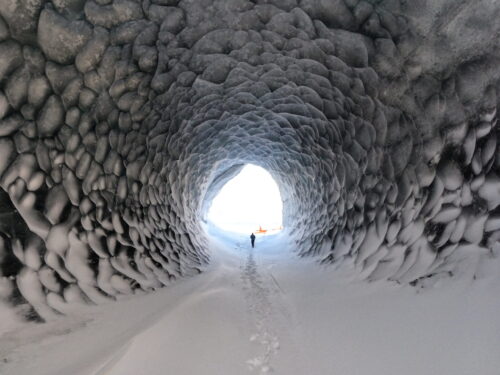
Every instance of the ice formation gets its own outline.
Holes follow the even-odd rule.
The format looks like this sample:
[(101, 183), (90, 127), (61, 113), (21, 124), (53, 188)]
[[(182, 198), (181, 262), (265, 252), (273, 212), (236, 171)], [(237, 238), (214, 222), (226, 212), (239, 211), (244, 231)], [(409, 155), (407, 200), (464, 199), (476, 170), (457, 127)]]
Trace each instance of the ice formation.
[(316, 255), (326, 263), (352, 261), (366, 280), (382, 279), (424, 285), (444, 276), (475, 277), (474, 265), (486, 260), (498, 250), (500, 235), (500, 160), (497, 118), (500, 84), (500, 3), (488, 0), (468, 1), (444, 0), (173, 0), (16, 0), (0, 2), (0, 298), (34, 319), (47, 319), (70, 310), (74, 304), (107, 302), (122, 295), (156, 289), (181, 276), (198, 273), (209, 260), (200, 223), (215, 193), (248, 162), (264, 167), (275, 177), (284, 198), (284, 224), (291, 229), (301, 255)]

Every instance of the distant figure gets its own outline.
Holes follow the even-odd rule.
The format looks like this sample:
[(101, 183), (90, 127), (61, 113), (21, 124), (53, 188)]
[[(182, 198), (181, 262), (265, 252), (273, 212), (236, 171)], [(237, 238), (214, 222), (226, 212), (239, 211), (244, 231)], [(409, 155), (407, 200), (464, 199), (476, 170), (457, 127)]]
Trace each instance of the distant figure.
[(254, 245), (256, 236), (255, 236), (253, 232), (250, 237), (251, 239), (251, 243), (253, 249), (254, 247)]

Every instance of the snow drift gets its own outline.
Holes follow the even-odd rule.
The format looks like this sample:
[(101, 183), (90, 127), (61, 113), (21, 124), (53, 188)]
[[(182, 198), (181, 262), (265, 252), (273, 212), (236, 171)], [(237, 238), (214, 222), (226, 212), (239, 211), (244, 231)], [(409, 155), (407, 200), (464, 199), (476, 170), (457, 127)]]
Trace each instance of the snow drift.
[(383, 279), (425, 285), (443, 276), (477, 277), (474, 266), (494, 255), (500, 238), (500, 188), (497, 113), (500, 76), (498, 40), (500, 4), (484, 0), (473, 4), (448, 0), (409, 3), (405, 1), (219, 0), (150, 0), (42, 1), (1, 3), (0, 13), (0, 297), (28, 317), (45, 319), (70, 310), (72, 304), (101, 302), (162, 287), (177, 278), (198, 273), (210, 259), (200, 222), (216, 192), (248, 162), (266, 168), (279, 184), (284, 203), (284, 222), (302, 255), (316, 255), (325, 263), (351, 260), (366, 280)]

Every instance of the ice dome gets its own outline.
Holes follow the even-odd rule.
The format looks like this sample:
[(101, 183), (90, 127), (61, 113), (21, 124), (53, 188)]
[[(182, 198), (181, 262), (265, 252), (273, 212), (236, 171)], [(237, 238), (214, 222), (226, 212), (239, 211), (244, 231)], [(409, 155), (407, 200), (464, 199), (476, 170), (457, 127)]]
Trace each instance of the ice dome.
[(386, 0), (52, 0), (14, 1), (0, 3), (0, 298), (29, 318), (46, 320), (66, 311), (71, 304), (108, 302), (122, 295), (157, 289), (182, 276), (198, 274), (211, 259), (201, 221), (217, 192), (248, 163), (267, 169), (278, 183), (283, 201), (283, 221), (301, 256), (313, 256), (327, 264), (353, 262), (368, 280), (382, 279), (425, 286), (442, 277), (475, 277), (475, 265), (488, 260), (500, 245), (500, 189), (497, 112), (500, 86), (499, 2), (480, 0), (470, 4), (453, 0), (425, 1)]

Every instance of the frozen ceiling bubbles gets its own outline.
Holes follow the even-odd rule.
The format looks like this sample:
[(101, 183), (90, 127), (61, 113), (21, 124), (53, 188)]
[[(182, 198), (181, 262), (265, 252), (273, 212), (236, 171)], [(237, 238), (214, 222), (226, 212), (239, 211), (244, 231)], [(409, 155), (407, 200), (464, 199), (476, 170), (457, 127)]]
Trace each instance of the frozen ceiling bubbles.
[(111, 301), (122, 295), (157, 289), (180, 277), (200, 273), (209, 260), (200, 223), (217, 192), (248, 163), (264, 167), (277, 182), (283, 201), (284, 226), (290, 228), (300, 255), (314, 255), (326, 263), (349, 261), (368, 280), (382, 279), (425, 286), (442, 277), (476, 277), (475, 267), (497, 251), (500, 234), (500, 159), (497, 118), (500, 67), (498, 43), (500, 8), (498, 2), (480, 1), (472, 8), (452, 0), (426, 2), (345, 0), (231, 0), (154, 0), (58, 1), (19, 2), (0, 9), (0, 299), (32, 319), (48, 319), (71, 310), (73, 304)]

